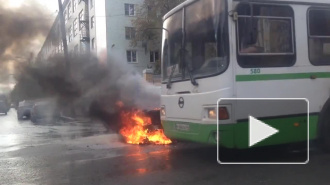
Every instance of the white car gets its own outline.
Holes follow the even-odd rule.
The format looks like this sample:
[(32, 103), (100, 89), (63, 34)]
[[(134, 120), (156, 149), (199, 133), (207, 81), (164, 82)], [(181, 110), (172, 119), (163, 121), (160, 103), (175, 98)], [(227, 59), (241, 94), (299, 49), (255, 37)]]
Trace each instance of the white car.
[(19, 102), (19, 104), (17, 110), (17, 116), (18, 120), (21, 120), (25, 118), (25, 119), (30, 118), (31, 114), (31, 111), (33, 107), (35, 102), (31, 100), (24, 100), (26, 101)]

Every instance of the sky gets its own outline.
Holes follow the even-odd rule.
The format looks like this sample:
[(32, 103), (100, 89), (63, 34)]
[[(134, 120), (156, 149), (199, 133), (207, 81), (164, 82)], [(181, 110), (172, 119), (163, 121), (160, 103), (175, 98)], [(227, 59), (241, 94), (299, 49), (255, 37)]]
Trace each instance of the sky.
[(55, 13), (58, 9), (58, 0), (37, 0), (40, 4), (44, 5), (47, 9), (49, 9), (50, 12)]

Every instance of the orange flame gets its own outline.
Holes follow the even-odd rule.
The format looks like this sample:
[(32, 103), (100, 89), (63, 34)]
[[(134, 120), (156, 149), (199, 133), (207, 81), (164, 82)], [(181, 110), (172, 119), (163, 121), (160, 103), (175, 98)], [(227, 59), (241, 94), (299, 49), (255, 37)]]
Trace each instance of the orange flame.
[(125, 139), (127, 143), (132, 144), (145, 144), (149, 143), (162, 145), (173, 143), (170, 139), (166, 137), (163, 131), (164, 130), (156, 129), (157, 130), (150, 129), (151, 125), (152, 125), (151, 118), (147, 116), (141, 111), (137, 111), (133, 112), (122, 112), (121, 115), (121, 120), (122, 128), (120, 129), (120, 133)]

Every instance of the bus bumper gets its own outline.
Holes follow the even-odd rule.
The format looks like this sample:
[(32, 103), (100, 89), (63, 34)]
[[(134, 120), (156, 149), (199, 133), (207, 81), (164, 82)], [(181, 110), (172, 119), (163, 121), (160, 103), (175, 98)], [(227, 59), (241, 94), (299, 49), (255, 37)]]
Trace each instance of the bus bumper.
[[(164, 129), (165, 135), (171, 139), (178, 140), (182, 140), (215, 145), (217, 144), (217, 124), (204, 124), (172, 121), (162, 120), (162, 125)], [(301, 142), (307, 140), (307, 122), (305, 117), (290, 117), (288, 118), (280, 118), (264, 120), (267, 124), (279, 130), (279, 133), (255, 145), (256, 147), (261, 146), (266, 146), (286, 144)], [(248, 123), (246, 122), (238, 122), (240, 123), (233, 124), (219, 125), (219, 145), (223, 147), (229, 148), (233, 148), (242, 149), (249, 148), (249, 141), (248, 136), (249, 132)], [(310, 116), (309, 123), (309, 139), (311, 140), (316, 138), (317, 132), (317, 126), (318, 116), (314, 115)], [(294, 126), (295, 123), (299, 123), (299, 126)]]

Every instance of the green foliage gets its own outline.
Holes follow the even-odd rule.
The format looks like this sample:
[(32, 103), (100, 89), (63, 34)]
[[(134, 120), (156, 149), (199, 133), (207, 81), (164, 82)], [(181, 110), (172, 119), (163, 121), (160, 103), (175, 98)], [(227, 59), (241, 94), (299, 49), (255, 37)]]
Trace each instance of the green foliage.
[(144, 2), (140, 8), (138, 8), (136, 18), (132, 22), (136, 30), (136, 34), (135, 39), (132, 40), (131, 43), (132, 46), (136, 46), (140, 40), (143, 43), (148, 43), (149, 47), (154, 46), (160, 46), (161, 41), (162, 25), (162, 19), (165, 14), (185, 0), (144, 0)]

